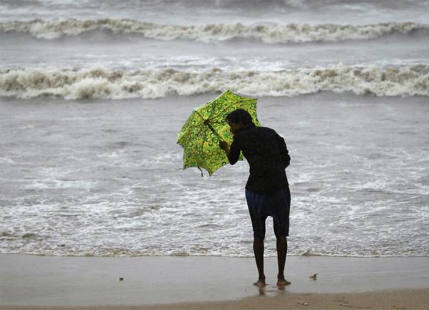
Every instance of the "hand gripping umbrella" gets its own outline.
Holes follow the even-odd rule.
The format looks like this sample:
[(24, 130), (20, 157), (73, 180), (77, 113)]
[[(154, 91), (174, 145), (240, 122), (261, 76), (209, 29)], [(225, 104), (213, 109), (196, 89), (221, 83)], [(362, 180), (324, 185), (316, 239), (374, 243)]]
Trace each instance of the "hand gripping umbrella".
[[(219, 141), (222, 140), (231, 144), (233, 138), (228, 125), (225, 119), (229, 113), (239, 108), (244, 109), (249, 112), (256, 126), (260, 126), (256, 113), (256, 107), (257, 99), (245, 97), (235, 94), (228, 90), (215, 99), (193, 110), (191, 114), (181, 129), (178, 134), (177, 141), (184, 149), (183, 164), (183, 168), (194, 167), (198, 167), (202, 173), (201, 167), (208, 171), (209, 175), (229, 162), (224, 152), (219, 146)], [(241, 154), (240, 160), (244, 159)]]

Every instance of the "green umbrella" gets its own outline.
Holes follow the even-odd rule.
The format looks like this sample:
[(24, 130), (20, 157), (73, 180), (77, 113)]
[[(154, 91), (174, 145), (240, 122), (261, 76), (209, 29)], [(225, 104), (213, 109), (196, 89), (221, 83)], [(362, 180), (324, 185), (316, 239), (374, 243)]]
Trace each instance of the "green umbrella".
[[(245, 97), (235, 94), (228, 90), (215, 99), (193, 110), (193, 111), (183, 126), (178, 134), (177, 143), (184, 147), (183, 168), (194, 167), (198, 167), (202, 173), (201, 167), (208, 171), (209, 175), (229, 162), (224, 152), (219, 146), (219, 141), (223, 140), (231, 144), (233, 137), (229, 130), (229, 126), (225, 119), (229, 113), (239, 108), (247, 110), (251, 115), (256, 126), (260, 126), (256, 113), (256, 107), (257, 99)], [(240, 155), (240, 161), (244, 157)]]

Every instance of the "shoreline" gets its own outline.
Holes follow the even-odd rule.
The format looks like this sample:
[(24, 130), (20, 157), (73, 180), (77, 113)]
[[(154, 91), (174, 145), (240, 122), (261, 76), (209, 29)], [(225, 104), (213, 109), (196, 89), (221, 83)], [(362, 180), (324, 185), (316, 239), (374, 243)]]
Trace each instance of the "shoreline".
[[(382, 257), (372, 258), (301, 256), (287, 256), (286, 277), (293, 283), (280, 291), (275, 285), (277, 258), (265, 257), (265, 268), (268, 284), (262, 291), (252, 285), (257, 276), (254, 258), (209, 257), (188, 256), (184, 257), (64, 257), (9, 254), (0, 254), (0, 309), (184, 309), (282, 308), (286, 307), (312, 309), (321, 308), (383, 308), (391, 309), (400, 308), (427, 309), (429, 304), (429, 276), (426, 271), (429, 266), (429, 257)], [(318, 272), (317, 281), (308, 277)]]
[[(125, 254), (115, 255), (64, 255), (60, 254), (56, 255), (47, 254), (31, 253), (0, 253), (0, 256), (15, 255), (24, 256), (47, 257), (72, 258), (135, 258), (158, 257), (187, 258), (187, 257), (196, 258), (206, 257), (213, 258), (240, 259), (252, 259), (255, 257), (246, 255), (240, 256), (225, 256), (221, 255), (185, 254), (173, 254), (169, 255), (157, 254), (127, 255)], [(287, 257), (302, 258), (313, 258), (317, 257), (328, 258), (339, 258), (362, 259), (369, 259), (412, 258), (429, 258), (429, 256), (423, 255), (353, 255), (337, 255), (315, 254), (305, 252), (301, 254), (287, 254)], [(264, 252), (264, 259), (272, 259), (277, 257), (274, 255), (266, 255)]]
[(429, 297), (429, 289), (415, 289), (411, 290), (397, 290), (357, 293), (315, 294), (284, 294), (280, 296), (270, 297), (265, 296), (249, 297), (237, 300), (214, 302), (192, 302), (146, 305), (121, 305), (111, 306), (107, 305), (85, 306), (0, 306), (0, 310), (99, 310), (103, 309), (110, 310), (172, 310), (199, 309), (203, 310), (228, 309), (351, 309), (355, 308), (362, 309), (428, 309)]

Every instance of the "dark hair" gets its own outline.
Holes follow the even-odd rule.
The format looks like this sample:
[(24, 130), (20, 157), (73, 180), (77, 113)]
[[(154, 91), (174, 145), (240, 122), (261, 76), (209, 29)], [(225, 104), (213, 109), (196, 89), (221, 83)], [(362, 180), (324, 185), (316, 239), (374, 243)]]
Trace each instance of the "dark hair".
[(244, 126), (255, 126), (252, 119), (251, 115), (245, 110), (243, 109), (237, 109), (227, 115), (226, 117), (226, 121), (228, 122), (237, 123), (241, 122)]

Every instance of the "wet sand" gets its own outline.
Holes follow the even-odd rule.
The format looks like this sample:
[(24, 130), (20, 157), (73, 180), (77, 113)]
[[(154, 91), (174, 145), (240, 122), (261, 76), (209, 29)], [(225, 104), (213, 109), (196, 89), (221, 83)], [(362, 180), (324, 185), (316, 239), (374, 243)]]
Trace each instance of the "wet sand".
[[(310, 309), (323, 308), (348, 309), (353, 308), (376, 309), (429, 309), (429, 257), (352, 258), (348, 257), (308, 257), (294, 256), (288, 257), (286, 277), (293, 284), (280, 291), (275, 285), (276, 271), (276, 258), (265, 258), (267, 285), (262, 291), (251, 285), (256, 278), (256, 269), (252, 258), (199, 257), (61, 257), (2, 254), (0, 260), (0, 309), (148, 309), (252, 309), (301, 308)], [(318, 272), (317, 281), (308, 278)]]

